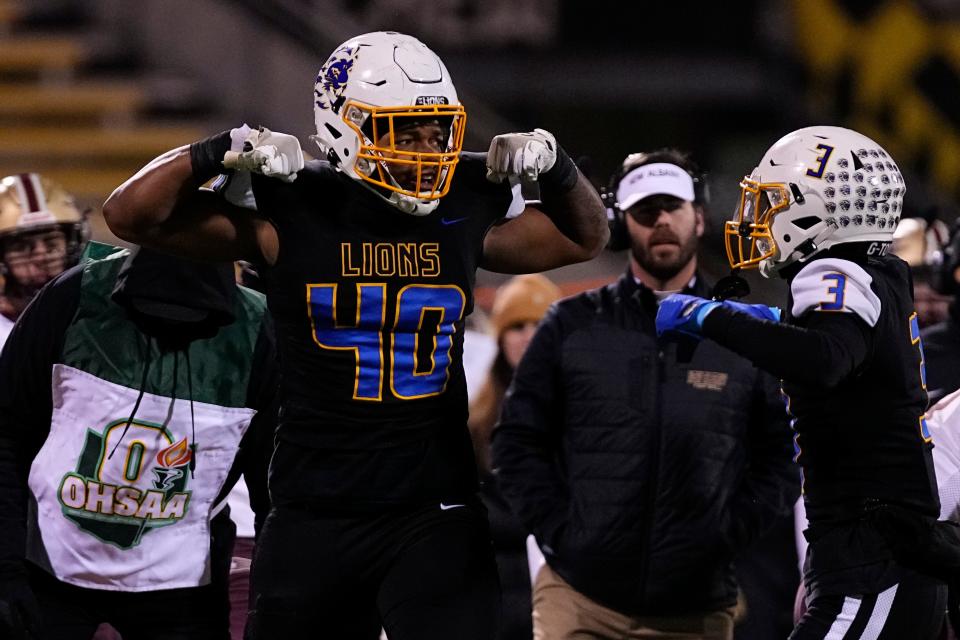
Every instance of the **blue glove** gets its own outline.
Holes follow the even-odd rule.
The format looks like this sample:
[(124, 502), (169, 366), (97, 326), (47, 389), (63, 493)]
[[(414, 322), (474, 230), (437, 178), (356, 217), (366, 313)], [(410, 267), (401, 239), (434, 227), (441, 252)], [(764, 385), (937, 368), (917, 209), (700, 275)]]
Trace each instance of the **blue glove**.
[(781, 316), (781, 310), (777, 307), (772, 307), (761, 304), (747, 304), (728, 300), (721, 303), (725, 306), (734, 310), (744, 313), (761, 320), (766, 320), (774, 322), (780, 322)]
[(655, 321), (658, 337), (668, 332), (677, 332), (697, 338), (701, 338), (701, 333), (703, 321), (712, 310), (721, 305), (720, 302), (684, 294), (672, 294), (660, 302)]

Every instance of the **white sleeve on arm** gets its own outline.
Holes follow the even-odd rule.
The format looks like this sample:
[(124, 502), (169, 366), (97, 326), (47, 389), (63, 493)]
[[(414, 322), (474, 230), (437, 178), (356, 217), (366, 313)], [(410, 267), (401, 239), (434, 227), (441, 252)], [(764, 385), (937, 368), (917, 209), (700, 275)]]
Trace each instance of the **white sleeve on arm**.
[(942, 399), (927, 412), (926, 421), (934, 442), (933, 457), (941, 505), (940, 519), (960, 521), (960, 389)]
[(791, 283), (791, 291), (793, 298), (792, 316), (799, 317), (810, 311), (849, 313), (858, 315), (871, 327), (875, 326), (881, 312), (881, 301), (871, 288), (872, 278), (862, 267), (850, 261), (832, 258), (826, 258), (813, 261), (799, 271)]

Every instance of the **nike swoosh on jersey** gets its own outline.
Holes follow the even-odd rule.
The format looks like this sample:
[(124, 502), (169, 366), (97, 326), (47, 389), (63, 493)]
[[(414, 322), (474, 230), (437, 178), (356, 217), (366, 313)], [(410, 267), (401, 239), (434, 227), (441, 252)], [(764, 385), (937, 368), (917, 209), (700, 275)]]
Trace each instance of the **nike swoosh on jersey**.
[(449, 219), (442, 217), (440, 222), (444, 225), (451, 225), (456, 224), (465, 220), (469, 217), (464, 217)]
[(453, 509), (458, 508), (465, 507), (465, 504), (449, 504), (440, 503), (440, 508), (444, 511)]

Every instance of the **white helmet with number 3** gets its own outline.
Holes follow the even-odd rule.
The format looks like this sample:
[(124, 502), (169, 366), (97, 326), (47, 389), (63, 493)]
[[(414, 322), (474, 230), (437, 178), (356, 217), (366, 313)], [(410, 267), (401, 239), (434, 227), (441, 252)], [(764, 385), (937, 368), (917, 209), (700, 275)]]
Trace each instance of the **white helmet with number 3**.
[(814, 126), (795, 131), (783, 137), (768, 150), (751, 174), (743, 179), (738, 207), (733, 219), (725, 223), (725, 236), (728, 258), (733, 268), (759, 268), (764, 277), (771, 277), (790, 264), (804, 261), (833, 246), (845, 243), (890, 243), (901, 215), (905, 186), (903, 178), (894, 160), (880, 145), (860, 133), (840, 127)]
[[(393, 32), (374, 32), (355, 37), (340, 45), (323, 65), (317, 77), (314, 98), (317, 134), (314, 138), (330, 162), (348, 176), (369, 187), (401, 211), (415, 215), (425, 215), (434, 210), (440, 199), (448, 192), (463, 143), (466, 116), (448, 72), (440, 58), (421, 42), (413, 37)], [(404, 123), (436, 122), (447, 132), (445, 146), (435, 153), (404, 150), (395, 145), (395, 133)], [(414, 186), (401, 186), (393, 173), (415, 171)]]

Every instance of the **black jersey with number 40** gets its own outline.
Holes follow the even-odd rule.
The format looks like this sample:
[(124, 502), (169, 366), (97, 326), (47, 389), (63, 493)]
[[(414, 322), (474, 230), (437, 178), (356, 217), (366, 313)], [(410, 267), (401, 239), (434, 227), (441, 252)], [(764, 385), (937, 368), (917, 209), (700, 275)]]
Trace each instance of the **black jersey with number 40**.
[(484, 155), (463, 153), (449, 191), (432, 214), (420, 217), (405, 214), (323, 162), (310, 162), (291, 184), (253, 175), (253, 190), (258, 210), (275, 225), (280, 239), (277, 263), (262, 273), (277, 331), (283, 371), (280, 438), (315, 448), (354, 449), (385, 448), (424, 438), (442, 429), (464, 428), (466, 417), (466, 389), (462, 360), (464, 318), (472, 311), (475, 278), (487, 229), (509, 211), (513, 198), (510, 187), (486, 181)]
[(897, 503), (936, 517), (939, 507), (931, 451), (931, 439), (924, 416), (927, 400), (923, 356), (908, 266), (895, 256), (873, 257), (861, 264), (834, 258), (810, 261), (791, 281), (790, 307), (792, 324), (807, 325), (815, 314), (853, 314), (869, 327), (866, 359), (851, 376), (832, 389), (784, 382), (783, 389), (789, 400), (788, 409), (795, 419), (798, 460), (803, 467), (805, 501), (811, 522), (856, 517), (855, 508), (868, 500)]

